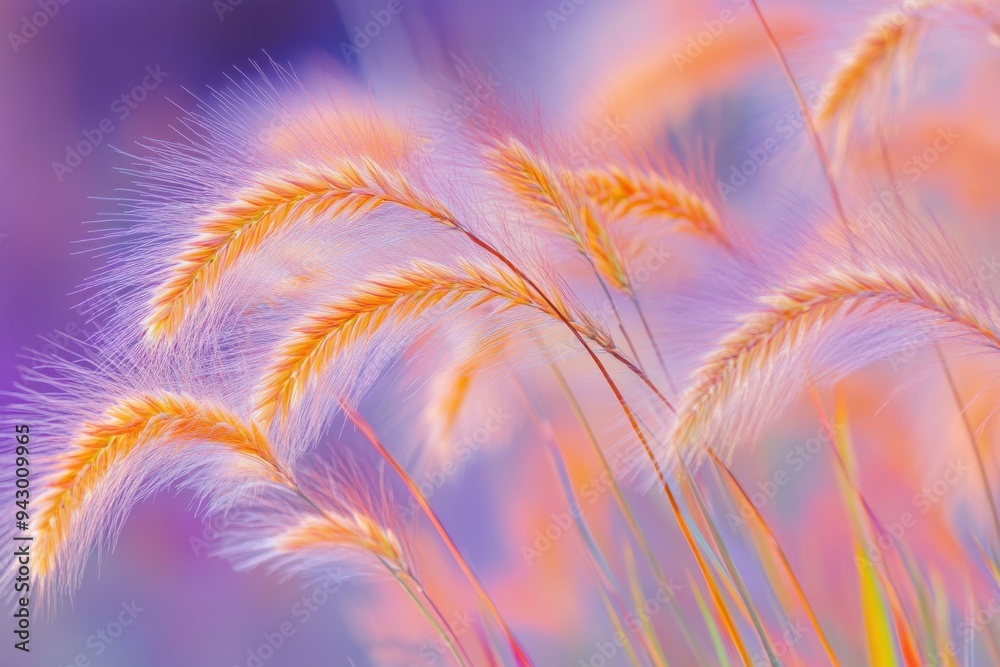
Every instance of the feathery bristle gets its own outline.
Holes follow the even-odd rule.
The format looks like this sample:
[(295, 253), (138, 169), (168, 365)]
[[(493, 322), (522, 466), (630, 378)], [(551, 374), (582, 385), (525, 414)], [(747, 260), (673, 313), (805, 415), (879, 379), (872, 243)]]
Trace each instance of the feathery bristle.
[(607, 228), (594, 210), (588, 205), (584, 205), (579, 210), (579, 217), (583, 233), (583, 239), (586, 256), (590, 259), (598, 273), (619, 291), (627, 293), (631, 292), (628, 276), (625, 271), (624, 265)]
[(471, 336), (456, 348), (450, 350), (449, 361), (433, 375), (429, 383), (429, 394), (422, 412), (422, 420), (427, 428), (427, 446), (433, 453), (445, 453), (453, 430), (469, 398), (474, 382), (486, 372), (487, 367), (505, 356), (508, 339), (506, 335), (486, 335)]
[(535, 155), (522, 143), (516, 139), (510, 138), (505, 142), (501, 142), (484, 152), (490, 169), (519, 200), (539, 213), (555, 231), (572, 239), (582, 248), (583, 242), (576, 215), (576, 207), (557, 173), (546, 161)]
[(339, 457), (336, 463), (325, 464), (305, 470), (301, 479), (283, 487), (272, 487), (253, 502), (235, 511), (218, 553), (234, 561), (240, 570), (264, 565), (289, 574), (309, 575), (329, 572), (335, 567), (342, 577), (381, 573), (387, 568), (394, 573), (413, 574), (398, 508), (383, 480), (374, 478), (366, 468), (361, 468), (349, 457)]

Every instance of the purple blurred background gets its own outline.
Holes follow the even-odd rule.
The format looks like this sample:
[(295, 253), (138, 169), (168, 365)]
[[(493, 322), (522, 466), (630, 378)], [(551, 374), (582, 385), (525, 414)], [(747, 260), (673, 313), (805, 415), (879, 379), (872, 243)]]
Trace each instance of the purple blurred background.
[[(524, 0), (503, 3), (419, 0), (403, 0), (403, 12), (359, 53), (346, 58), (343, 45), (387, 3), (383, 0), (169, 0), (163, 3), (128, 0), (5, 0), (0, 6), (0, 90), (4, 91), (0, 129), (0, 308), (0, 390), (12, 389), (20, 353), (55, 332), (84, 336), (88, 326), (73, 292), (100, 263), (76, 243), (87, 235), (86, 223), (115, 210), (115, 191), (129, 186), (129, 178), (118, 172), (129, 160), (114, 149), (128, 152), (145, 137), (170, 138), (173, 120), (211, 87), (224, 87), (254, 59), (325, 71), (375, 95), (397, 95), (431, 77), (449, 53), (495, 62), (526, 86), (538, 86), (543, 96), (559, 92), (555, 86), (540, 86), (535, 75), (563, 65), (544, 54), (559, 53), (558, 42), (574, 39), (600, 15), (581, 6), (576, 30), (553, 31), (540, 5)], [(35, 619), (30, 656), (12, 650), (7, 621), (3, 625), (0, 665), (45, 666), (207, 667), (237, 665), (369, 665), (366, 653), (353, 639), (351, 613), (370, 588), (349, 584), (304, 621), (302, 598), (316, 592), (298, 582), (282, 583), (261, 573), (237, 574), (229, 564), (205, 555), (212, 535), (190, 512), (188, 496), (146, 502), (134, 509), (113, 555), (92, 559), (83, 587), (47, 619)], [(289, 620), (297, 632), (274, 657), (256, 663), (250, 652)], [(82, 142), (96, 146), (78, 160), (68, 151)]]

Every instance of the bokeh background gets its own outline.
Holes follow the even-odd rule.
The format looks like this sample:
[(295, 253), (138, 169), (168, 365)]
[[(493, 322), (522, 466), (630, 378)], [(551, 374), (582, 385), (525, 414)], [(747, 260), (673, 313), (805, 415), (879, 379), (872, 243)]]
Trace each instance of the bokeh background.
[[(176, 117), (214, 89), (229, 87), (257, 64), (273, 60), (331, 91), (367, 92), (381, 107), (399, 108), (438, 85), (454, 56), (492, 67), (538, 101), (545, 118), (555, 126), (617, 118), (631, 141), (650, 141), (702, 161), (710, 184), (730, 178), (732, 168), (796, 112), (794, 100), (746, 3), (583, 0), (400, 0), (403, 8), (368, 44), (348, 56), (344, 45), (388, 3), (381, 0), (48, 0), (4, 0), (0, 7), (0, 290), (0, 390), (14, 388), (20, 351), (56, 331), (84, 337), (89, 327), (75, 290), (101, 262), (77, 243), (90, 233), (87, 224), (115, 210), (117, 194), (130, 185), (127, 154), (144, 138), (172, 138)], [(214, 532), (192, 516), (189, 496), (161, 495), (134, 508), (114, 552), (93, 560), (82, 588), (47, 618), (36, 617), (30, 656), (12, 652), (5, 622), (1, 627), (0, 665), (23, 666), (187, 667), (450, 664), (450, 658), (426, 647), (426, 629), (390, 584), (345, 584), (329, 597), (298, 581), (282, 582), (261, 572), (235, 573), (228, 563), (209, 557)], [(512, 445), (482, 453), (439, 493), (435, 503), (487, 583), (523, 632), (540, 665), (575, 665), (591, 659), (596, 643), (613, 634), (593, 593), (580, 593), (587, 569), (568, 539), (527, 570), (516, 545), (528, 543), (565, 501), (543, 473), (546, 458), (519, 447), (516, 424), (498, 436)], [(962, 138), (920, 181), (914, 194), (955, 236), (975, 264), (989, 261), (997, 244), (998, 175), (998, 52), (983, 39), (969, 40), (959, 27), (928, 46), (937, 68), (910, 97), (922, 112), (898, 126), (899, 159), (924, 148), (943, 124), (956, 127)], [(807, 88), (828, 70), (832, 51), (843, 47), (869, 11), (863, 3), (765, 2)], [(822, 200), (822, 188), (790, 166), (800, 164), (808, 143), (797, 129), (755, 180), (727, 202), (734, 217), (762, 226)], [(916, 385), (900, 413), (879, 413), (881, 431), (913, 445), (911, 466), (873, 454), (869, 475), (899, 482), (904, 507), (913, 485), (940, 474), (934, 443), (960, 428), (954, 414), (923, 432), (911, 422), (928, 406), (948, 401), (938, 384)], [(824, 562), (822, 544), (833, 532), (804, 541), (788, 534), (791, 558), (819, 602), (850, 616), (852, 600), (838, 595), (837, 573), (849, 572), (851, 564)], [(793, 419), (736, 468), (762, 483), (783, 467), (786, 453), (816, 432), (809, 418)], [(814, 471), (806, 469), (769, 508), (775, 521), (792, 525), (808, 510), (815, 521), (835, 521), (824, 499), (808, 496)], [(863, 420), (875, 420), (878, 407), (903, 383), (929, 380), (882, 369), (852, 387)], [(286, 621), (296, 629), (271, 658), (255, 663), (251, 654)], [(880, 187), (875, 158), (853, 155), (859, 191)], [(52, 165), (67, 160), (67, 148), (90, 136), (101, 139), (68, 173)], [(98, 632), (117, 634), (116, 620), (129, 605), (142, 611), (118, 636), (106, 641)], [(873, 492), (890, 518), (897, 514), (891, 492), (875, 484)], [(706, 30), (714, 34), (687, 65), (692, 41)], [(134, 94), (152, 69), (163, 79)], [(132, 94), (135, 103), (123, 119), (119, 97)], [(303, 599), (313, 597), (315, 609), (303, 615)], [(110, 117), (113, 129), (93, 134)]]

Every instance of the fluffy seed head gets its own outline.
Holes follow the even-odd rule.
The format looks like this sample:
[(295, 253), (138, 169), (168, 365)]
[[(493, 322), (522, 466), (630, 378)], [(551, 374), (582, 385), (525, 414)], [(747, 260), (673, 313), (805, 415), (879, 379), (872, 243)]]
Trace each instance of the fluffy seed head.
[(612, 167), (608, 169), (589, 169), (579, 174), (588, 195), (614, 218), (632, 214), (654, 218), (667, 218), (676, 221), (683, 230), (711, 239), (727, 247), (729, 243), (723, 230), (716, 210), (712, 203), (696, 194), (680, 181), (656, 174), (648, 174)]
[(539, 214), (553, 230), (572, 239), (582, 248), (583, 241), (577, 218), (577, 209), (558, 174), (547, 162), (536, 155), (517, 139), (510, 138), (504, 142), (500, 142), (485, 153), (489, 168), (498, 178), (520, 201)]
[(440, 202), (424, 194), (418, 194), (401, 173), (383, 167), (368, 159), (355, 161), (343, 160), (318, 166), (301, 164), (283, 173), (261, 174), (255, 183), (237, 194), (229, 201), (217, 206), (198, 222), (198, 230), (174, 259), (165, 279), (155, 291), (150, 301), (144, 328), (149, 339), (155, 341), (170, 337), (178, 330), (186, 315), (217, 288), (224, 275), (241, 258), (255, 251), (266, 241), (291, 225), (328, 221), (341, 216), (358, 217), (371, 212), (386, 204), (397, 204), (425, 214), (441, 223), (454, 225), (453, 218)]
[(548, 295), (553, 308), (536, 294), (519, 276), (499, 265), (485, 265), (462, 262), (456, 267), (427, 262), (414, 262), (409, 268), (368, 281), (345, 298), (326, 305), (300, 323), (280, 348), (276, 360), (265, 375), (255, 401), (256, 415), (266, 424), (279, 412), (286, 414), (310, 380), (348, 347), (372, 336), (382, 327), (395, 320), (416, 318), (436, 305), (452, 305), (467, 299), (466, 311), (490, 303), (498, 303), (501, 309), (519, 306), (531, 308), (557, 319), (568, 321), (579, 333), (608, 348), (614, 345), (586, 315), (574, 312), (564, 300), (554, 293)]
[(723, 338), (695, 372), (693, 384), (683, 395), (669, 441), (674, 448), (683, 451), (702, 447), (713, 423), (728, 400), (744, 388), (742, 384), (755, 368), (771, 363), (789, 348), (794, 347), (835, 317), (865, 302), (874, 306), (890, 304), (912, 307), (959, 326), (995, 346), (1000, 348), (1000, 315), (993, 309), (985, 309), (917, 274), (882, 268), (878, 269), (833, 269), (768, 295), (760, 300), (761, 309), (742, 317), (738, 328)]
[(204, 443), (219, 447), (259, 467), (261, 476), (277, 481), (283, 478), (280, 466), (262, 432), (254, 424), (247, 424), (221, 408), (205, 405), (189, 396), (161, 392), (130, 397), (106, 410), (100, 418), (82, 425), (69, 450), (60, 456), (57, 469), (42, 482), (45, 489), (35, 523), (35, 565), (33, 577), (44, 579), (56, 565), (61, 547), (71, 534), (75, 518), (104, 480), (132, 455), (140, 455), (143, 447), (158, 441), (176, 445), (187, 443)]
[(558, 171), (516, 139), (511, 138), (486, 153), (492, 171), (527, 208), (540, 215), (554, 231), (570, 239), (578, 251), (592, 263), (596, 271), (616, 289), (627, 293), (630, 289), (628, 278), (622, 259), (601, 217), (588, 200), (583, 187), (575, 175), (564, 170)]
[(280, 553), (340, 549), (357, 552), (361, 555), (375, 556), (400, 571), (406, 571), (405, 558), (402, 546), (394, 533), (377, 522), (372, 517), (356, 512), (348, 515), (324, 510), (322, 515), (306, 516), (275, 537), (275, 549)]
[(916, 44), (924, 24), (921, 11), (934, 4), (932, 0), (908, 3), (908, 11), (904, 13), (895, 7), (875, 17), (866, 32), (861, 35), (853, 47), (842, 55), (840, 66), (834, 71), (825, 84), (823, 98), (815, 112), (815, 121), (820, 128), (837, 122), (839, 127), (838, 150), (843, 153), (853, 117), (866, 94), (879, 88), (883, 82), (887, 82), (895, 66), (899, 63), (901, 55)]

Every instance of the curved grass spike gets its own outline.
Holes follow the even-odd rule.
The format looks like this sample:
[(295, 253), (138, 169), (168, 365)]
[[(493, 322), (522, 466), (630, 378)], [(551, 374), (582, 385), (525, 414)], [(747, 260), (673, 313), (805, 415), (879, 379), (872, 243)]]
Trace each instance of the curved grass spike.
[(600, 276), (620, 291), (627, 292), (631, 290), (623, 263), (610, 235), (585, 195), (583, 185), (575, 175), (569, 172), (558, 172), (541, 157), (531, 152), (524, 144), (512, 137), (485, 152), (492, 171), (525, 206), (540, 215), (558, 233), (570, 239), (576, 248), (594, 267)]
[(369, 213), (386, 204), (404, 204), (447, 224), (442, 204), (427, 195), (417, 196), (402, 174), (368, 159), (352, 160), (342, 159), (328, 165), (297, 164), (295, 170), (257, 175), (253, 184), (236, 193), (231, 200), (217, 206), (200, 220), (197, 233), (185, 243), (149, 301), (149, 313), (144, 323), (145, 336), (153, 343), (168, 339), (176, 333), (186, 316), (217, 289), (223, 277), (239, 259), (257, 250), (268, 239), (294, 224), (300, 224), (311, 216), (324, 220), (343, 215), (354, 217)]
[(536, 156), (521, 142), (511, 137), (486, 150), (484, 154), (491, 171), (519, 199), (538, 214), (554, 231), (571, 239), (582, 252), (585, 245), (577, 217), (578, 208), (556, 171), (546, 162)]
[(321, 514), (305, 517), (296, 525), (286, 530), (276, 540), (277, 550), (287, 552), (294, 552), (327, 544), (346, 544), (359, 550), (374, 554), (381, 560), (397, 569), (406, 569), (402, 565), (404, 558), (402, 547), (395, 535), (385, 530), (371, 517), (358, 514), (350, 515), (336, 513), (321, 509)]
[(48, 490), (40, 501), (41, 508), (35, 520), (34, 578), (44, 578), (55, 566), (60, 548), (69, 536), (73, 520), (91, 493), (121, 461), (152, 442), (169, 438), (180, 442), (208, 442), (258, 463), (272, 481), (284, 483), (289, 481), (262, 432), (253, 424), (247, 425), (234, 415), (221, 408), (205, 404), (187, 395), (158, 392), (130, 397), (107, 409), (101, 417), (82, 426), (69, 451), (61, 456), (57, 468), (43, 483)]
[[(563, 322), (588, 354), (614, 395), (642, 448), (654, 469), (661, 486), (679, 523), (686, 542), (694, 555), (701, 571), (710, 585), (714, 599), (721, 604), (705, 562), (684, 519), (660, 465), (635, 415), (618, 386), (603, 363), (586, 341), (583, 335), (566, 319), (560, 315), (559, 319)], [(441, 206), (430, 206), (414, 190), (408, 190), (408, 197), (391, 200), (395, 203), (422, 213), (440, 223), (458, 230), (480, 248), (496, 258), (522, 280), (549, 308), (551, 312), (560, 313), (550, 296), (496, 248), (469, 229), (461, 225), (453, 215)], [(670, 403), (641, 370), (612, 348), (607, 351), (624, 364), (649, 387), (666, 406), (673, 409)], [(749, 662), (749, 654), (739, 638), (728, 612), (722, 607), (721, 612), (744, 660)], [(528, 664), (526, 655), (509, 632), (499, 615), (494, 613), (515, 649), (515, 653)], [(474, 574), (465, 566), (465, 571), (470, 580), (474, 580)], [(494, 612), (495, 607), (484, 599), (484, 604)], [(424, 502), (425, 510), (430, 514), (430, 507)], [(479, 585), (476, 590), (486, 594)], [(406, 473), (396, 464), (397, 471)], [(375, 193), (377, 197), (388, 193)]]
[[(174, 335), (189, 312), (217, 287), (222, 275), (241, 257), (259, 247), (264, 241), (300, 219), (303, 213), (346, 214), (360, 216), (385, 204), (393, 204), (423, 215), (438, 223), (461, 232), (475, 244), (499, 260), (534, 292), (550, 311), (557, 312), (556, 298), (546, 293), (497, 249), (466, 227), (436, 198), (413, 187), (402, 174), (368, 159), (353, 161), (342, 159), (328, 168), (298, 164), (298, 170), (279, 175), (262, 175), (257, 183), (238, 194), (235, 199), (218, 207), (204, 218), (199, 233), (187, 243), (175, 260), (166, 280), (154, 293), (145, 325), (146, 336), (155, 342)], [(664, 403), (669, 404), (649, 378), (617, 349), (610, 345), (604, 349), (643, 381)], [(582, 344), (584, 339), (567, 318), (560, 318)]]
[[(585, 350), (611, 390), (652, 466), (688, 546), (694, 556), (727, 629), (745, 663), (749, 664), (750, 656), (722, 600), (708, 567), (644, 432), (635, 414), (604, 364), (586, 341), (584, 337), (570, 322), (560, 315), (561, 320)], [(446, 210), (429, 208), (418, 201), (411, 207), (434, 220), (458, 230), (477, 246), (497, 259), (522, 280), (555, 313), (561, 313), (550, 297), (506, 256), (471, 230), (463, 226)], [(474, 585), (481, 598), (503, 628), (519, 660), (530, 663), (476, 578), (474, 574), (462, 560), (456, 546), (435, 516), (432, 521), (452, 551), (467, 577)], [(433, 517), (433, 512), (408, 475), (378, 442), (370, 428), (365, 424), (366, 434), (380, 452), (407, 483), (429, 517)], [(612, 348), (609, 352), (645, 383), (664, 404), (673, 411), (673, 406), (640, 369), (619, 354)], [(346, 405), (341, 405), (356, 424), (360, 423), (360, 416)]]
[(659, 174), (640, 172), (636, 170), (610, 167), (605, 169), (591, 168), (581, 171), (578, 175), (588, 196), (602, 207), (613, 219), (631, 214), (654, 218), (666, 218), (676, 221), (680, 229), (702, 236), (718, 243), (728, 250), (732, 248), (731, 244), (722, 228), (718, 213), (712, 203), (695, 193), (682, 182)]
[[(420, 590), (431, 606), (435, 605), (412, 574), (399, 539), (371, 516), (355, 511), (348, 515), (322, 509), (300, 486), (291, 472), (276, 457), (264, 433), (252, 422), (247, 422), (225, 409), (205, 403), (188, 395), (159, 391), (128, 397), (107, 409), (100, 419), (83, 424), (71, 450), (61, 457), (59, 467), (42, 484), (48, 489), (42, 497), (35, 530), (33, 581), (42, 581), (51, 574), (60, 556), (60, 550), (71, 532), (73, 519), (114, 466), (154, 442), (171, 441), (175, 447), (187, 442), (211, 443), (258, 464), (264, 480), (293, 493), (304, 501), (317, 513), (304, 519), (276, 538), (274, 546), (277, 553), (289, 553), (325, 544), (345, 546), (375, 557), (394, 575), (405, 574)], [(450, 645), (455, 634), (450, 628), (446, 631), (435, 621), (435, 628), (442, 632)], [(468, 656), (460, 657), (459, 648), (452, 647), (461, 664), (469, 664)], [(423, 602), (414, 598), (423, 611)]]
[(879, 268), (870, 270), (852, 269), (834, 269), (773, 292), (760, 300), (761, 309), (743, 316), (740, 327), (723, 338), (694, 374), (693, 385), (682, 395), (678, 420), (673, 427), (669, 441), (677, 447), (686, 448), (703, 441), (703, 435), (721, 407), (752, 368), (764, 363), (786, 345), (795, 343), (808, 327), (822, 324), (855, 305), (866, 302), (892, 303), (929, 312), (976, 334), (995, 347), (1000, 347), (1000, 333), (996, 328), (1000, 318), (996, 312), (982, 312), (964, 299), (950, 294), (946, 289), (912, 273)]
[(840, 116), (852, 112), (872, 80), (883, 74), (892, 67), (894, 59), (910, 40), (919, 32), (922, 18), (914, 12), (929, 6), (930, 2), (910, 2), (914, 7), (905, 13), (894, 7), (872, 19), (869, 27), (857, 40), (854, 46), (843, 56), (841, 64), (826, 81), (824, 98), (816, 110), (816, 123), (821, 127), (830, 124)]
[[(263, 185), (264, 197), (244, 197), (235, 204), (236, 215), (228, 215), (229, 209), (223, 209), (220, 219), (205, 225), (209, 228), (207, 243), (196, 238), (189, 249), (190, 256), (182, 255), (171, 279), (159, 291), (147, 330), (155, 338), (157, 334), (175, 332), (194, 298), (204, 286), (198, 287), (198, 277), (207, 266), (216, 283), (223, 269), (211, 266), (219, 256), (234, 261), (236, 256), (251, 250), (290, 221), (287, 206), (303, 202), (346, 202), (351, 212), (360, 213), (386, 203), (392, 203), (418, 212), (441, 224), (459, 230), (478, 246), (499, 260), (532, 290), (553, 314), (566, 325), (588, 353), (611, 388), (652, 462), (658, 467), (651, 449), (624, 397), (602, 362), (586, 342), (583, 336), (565, 316), (553, 300), (505, 256), (470, 230), (460, 225), (454, 216), (436, 200), (409, 187), (401, 177), (379, 167), (370, 161), (364, 161), (364, 170), (349, 162), (341, 169), (355, 178), (345, 180), (340, 172), (310, 181), (314, 189), (304, 194), (302, 188)], [(504, 630), (521, 664), (530, 662), (469, 568), (463, 565), (463, 570)], [(611, 346), (608, 351), (644, 381), (665, 404), (670, 405), (655, 386), (639, 369)], [(457, 549), (439, 523), (431, 519), (457, 557)], [(247, 227), (253, 231), (251, 243), (245, 245), (238, 240)], [(168, 305), (164, 296), (169, 291), (173, 302)], [(425, 513), (434, 514), (424, 500)], [(397, 463), (395, 468), (409, 480)], [(263, 219), (267, 224), (257, 225)]]
[[(528, 148), (513, 138), (485, 152), (494, 172), (516, 196), (543, 216), (557, 232), (570, 239), (578, 251), (592, 267), (618, 323), (632, 354), (637, 354), (637, 349), (622, 321), (607, 283), (636, 300), (627, 272), (602, 221), (592, 206), (596, 194), (587, 191), (586, 181), (574, 174), (564, 171), (559, 175), (540, 157), (532, 154)], [(629, 369), (643, 380), (666, 405), (673, 408), (648, 378), (640, 365)], [(657, 356), (662, 359), (660, 351), (656, 346)], [(607, 196), (615, 197), (615, 192), (610, 192)], [(640, 312), (646, 327), (644, 315)]]
[(631, 212), (665, 216), (687, 221), (693, 229), (713, 238), (729, 251), (733, 249), (721, 228), (716, 211), (710, 203), (694, 195), (681, 183), (658, 176), (650, 176), (628, 172), (615, 168), (608, 170), (590, 169), (577, 174), (565, 170), (558, 176), (550, 166), (515, 139), (511, 138), (506, 143), (486, 152), (494, 171), (512, 192), (550, 221), (554, 228), (570, 239), (592, 267), (628, 346), (636, 358), (640, 372), (645, 375), (636, 347), (622, 320), (608, 283), (629, 297), (635, 306), (671, 389), (675, 391), (661, 351), (639, 302), (626, 270), (615, 249), (603, 221), (593, 207), (599, 207), (607, 213), (622, 215)]
[(313, 547), (321, 548), (326, 545), (349, 546), (377, 559), (381, 564), (397, 581), (442, 638), (461, 666), (472, 665), (472, 660), (453, 629), (410, 566), (402, 545), (393, 532), (370, 516), (346, 505), (338, 513), (320, 506), (299, 484), (291, 473), (285, 473), (284, 486), (309, 506), (316, 513), (285, 532), (276, 540), (278, 551), (293, 553), (298, 549)]
[(556, 295), (547, 302), (539, 299), (523, 280), (503, 267), (460, 262), (457, 268), (424, 261), (414, 261), (409, 268), (367, 282), (342, 299), (324, 306), (301, 322), (282, 346), (275, 361), (262, 379), (255, 403), (255, 411), (262, 423), (269, 423), (276, 414), (287, 415), (296, 395), (300, 394), (310, 377), (325, 367), (345, 349), (377, 332), (381, 327), (396, 319), (413, 318), (438, 305), (451, 304), (470, 298), (469, 309), (498, 300), (502, 307), (528, 307), (570, 324), (577, 332), (607, 349), (614, 345), (585, 314), (575, 312)]
[[(424, 197), (411, 188), (378, 190), (379, 181), (372, 181), (376, 188), (366, 190), (362, 196), (371, 202), (390, 202), (424, 214), (437, 222), (459, 230), (476, 245), (500, 261), (528, 286), (569, 329), (591, 358), (614, 395), (654, 469), (688, 545), (695, 557), (717, 604), (722, 604), (706, 564), (696, 544), (656, 457), (632, 410), (628, 405), (620, 389), (601, 360), (586, 342), (585, 338), (561, 312), (550, 296), (504, 255), (474, 232), (460, 224), (455, 217), (435, 200)], [(503, 628), (519, 661), (530, 664), (526, 655), (518, 644), (469, 568), (464, 565), (463, 570), (494, 615)], [(613, 348), (606, 350), (624, 364), (648, 386), (666, 406), (673, 409), (670, 403), (641, 370)], [(749, 656), (724, 606), (719, 610), (745, 662), (749, 660)], [(459, 554), (440, 524), (432, 519), (442, 536), (451, 546), (455, 555)], [(428, 505), (424, 502), (425, 513), (432, 514)], [(406, 474), (396, 464), (397, 471)]]
[(472, 661), (445, 618), (413, 572), (407, 561), (403, 548), (396, 536), (369, 516), (354, 512), (349, 515), (320, 508), (296, 483), (291, 489), (319, 513), (303, 518), (299, 524), (288, 529), (275, 539), (275, 550), (279, 552), (296, 553), (302, 550), (323, 548), (329, 545), (346, 546), (376, 558), (401, 586), (428, 621), (441, 636), (460, 665), (467, 667)]

